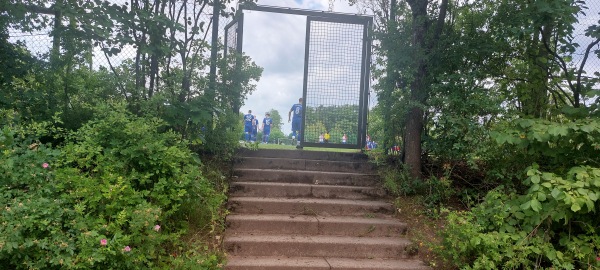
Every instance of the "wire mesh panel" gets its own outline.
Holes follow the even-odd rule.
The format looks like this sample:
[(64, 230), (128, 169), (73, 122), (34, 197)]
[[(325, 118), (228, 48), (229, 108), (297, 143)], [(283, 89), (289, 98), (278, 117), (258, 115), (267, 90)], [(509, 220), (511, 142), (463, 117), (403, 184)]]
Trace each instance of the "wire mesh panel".
[[(243, 29), (243, 13), (238, 12), (233, 19), (225, 28), (224, 51), (224, 57), (226, 60), (229, 67), (228, 69), (231, 74), (224, 79), (224, 83), (230, 83), (230, 87), (236, 92), (241, 92), (241, 85), (238, 80), (239, 76), (232, 75), (239, 73), (241, 68), (241, 61), (240, 57), (242, 53)], [(234, 112), (238, 113), (241, 105), (238, 99), (232, 101), (232, 108)]]
[(362, 21), (358, 22), (309, 17), (307, 21), (307, 43), (305, 61), (304, 103), (305, 112), (302, 141), (303, 145), (311, 146), (355, 148), (360, 147), (365, 128), (363, 120), (365, 111), (364, 104), (365, 94), (366, 52), (368, 47), (367, 36), (367, 25)]
[(232, 52), (237, 52), (238, 36), (239, 20), (236, 18), (225, 27), (225, 46), (224, 51), (225, 57), (227, 57), (232, 54)]

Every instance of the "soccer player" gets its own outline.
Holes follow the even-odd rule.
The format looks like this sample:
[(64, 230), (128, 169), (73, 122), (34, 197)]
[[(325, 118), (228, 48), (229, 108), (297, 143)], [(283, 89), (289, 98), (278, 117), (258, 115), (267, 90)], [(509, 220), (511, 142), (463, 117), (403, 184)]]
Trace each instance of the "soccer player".
[[(301, 97), (298, 104), (294, 104), (288, 114), (288, 122), (292, 121), (292, 136), (297, 139), (297, 144), (296, 148), (301, 149), (302, 147), (300, 144), (301, 125), (303, 109), (302, 104), (303, 100)], [(293, 114), (293, 119), (292, 116), (292, 112)]]
[(263, 143), (266, 144), (268, 143), (269, 139), (271, 126), (273, 122), (272, 118), (270, 118), (270, 113), (266, 113), (266, 115), (264, 119), (263, 120), (263, 127), (262, 125), (263, 133)]
[(259, 122), (256, 116), (254, 116), (253, 124), (252, 129), (251, 141), (254, 142), (256, 142), (257, 137), (258, 129)]
[(244, 115), (244, 125), (245, 139), (248, 143), (250, 141), (252, 132), (252, 128), (254, 123), (254, 117), (251, 110), (250, 111), (249, 109), (248, 114)]

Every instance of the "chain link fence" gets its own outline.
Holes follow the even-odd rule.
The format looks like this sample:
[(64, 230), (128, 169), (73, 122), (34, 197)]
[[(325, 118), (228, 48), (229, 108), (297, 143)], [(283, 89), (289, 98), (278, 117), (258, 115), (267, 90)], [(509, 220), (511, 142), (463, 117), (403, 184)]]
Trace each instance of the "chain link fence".
[[(586, 31), (592, 26), (596, 26), (600, 27), (600, 1), (585, 1), (588, 9), (584, 9), (582, 13), (577, 16), (578, 24), (574, 25), (575, 29), (573, 35), (573, 42), (580, 45), (579, 46), (573, 55), (573, 63), (575, 67), (582, 67), (585, 71), (582, 77), (593, 78), (599, 78), (600, 74), (595, 74), (596, 72), (600, 72), (600, 44), (590, 47), (590, 53), (586, 55), (586, 48), (593, 43), (594, 39), (586, 35)], [(593, 103), (597, 98), (583, 99), (584, 104)], [(596, 83), (595, 87), (596, 89), (600, 88), (600, 84)]]
[[(172, 45), (171, 51), (163, 54), (166, 59), (162, 65), (161, 69), (182, 65), (184, 61), (183, 57), (191, 57), (195, 54), (199, 54), (205, 59), (210, 59), (210, 50), (212, 26), (212, 6), (206, 1), (191, 1), (180, 0), (176, 1), (169, 1), (169, 6), (156, 18), (164, 17), (179, 24), (175, 31), (171, 28), (164, 29), (166, 36), (170, 37), (172, 42), (180, 47), (187, 46), (187, 52), (184, 56)], [(58, 50), (61, 55), (65, 53), (65, 44), (69, 43), (68, 36), (56, 36), (57, 31), (52, 31), (58, 26), (64, 30), (73, 27), (73, 23), (63, 17), (59, 26), (52, 22), (56, 19), (56, 14), (46, 14), (38, 13), (38, 21), (49, 22), (46, 26), (39, 29), (29, 29), (25, 30), (13, 28), (8, 29), (9, 42), (22, 45), (30, 51), (32, 55), (42, 60), (49, 61), (53, 50)], [(130, 43), (115, 49), (114, 44), (107, 44), (106, 40), (95, 39), (87, 42), (91, 45), (85, 48), (81, 53), (90, 55), (86, 58), (87, 65), (94, 70), (104, 69), (112, 69), (117, 74), (117, 67), (124, 63), (133, 62), (139, 55), (140, 47)], [(232, 14), (219, 17), (219, 41), (221, 44), (225, 36), (225, 25), (232, 20)], [(127, 0), (109, 0), (110, 4), (129, 8), (131, 2)], [(51, 8), (45, 8), (45, 13), (52, 13)]]

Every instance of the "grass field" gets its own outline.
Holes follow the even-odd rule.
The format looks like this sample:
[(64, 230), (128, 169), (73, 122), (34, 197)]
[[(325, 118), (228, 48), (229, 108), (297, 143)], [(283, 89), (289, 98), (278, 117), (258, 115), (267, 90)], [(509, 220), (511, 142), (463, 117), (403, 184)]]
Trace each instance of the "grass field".
[[(332, 148), (310, 147), (305, 147), (304, 146), (303, 151), (320, 151), (335, 152), (339, 152), (356, 153), (360, 152), (360, 149), (354, 149)], [(258, 149), (270, 149), (291, 150), (296, 150), (295, 146), (288, 145), (268, 144), (258, 144)]]

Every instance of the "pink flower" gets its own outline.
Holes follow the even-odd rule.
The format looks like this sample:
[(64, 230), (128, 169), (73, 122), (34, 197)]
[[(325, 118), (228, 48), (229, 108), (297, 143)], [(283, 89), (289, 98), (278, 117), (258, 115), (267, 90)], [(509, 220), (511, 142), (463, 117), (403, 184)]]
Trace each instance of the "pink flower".
[(158, 232), (160, 230), (161, 226), (157, 224), (158, 225), (155, 225), (153, 229)]
[(49, 166), (49, 164), (47, 163), (43, 163), (42, 166), (44, 168), (48, 168)]
[(600, 257), (597, 257), (596, 260), (599, 261), (600, 261)]
[(101, 239), (100, 242), (101, 247), (102, 246), (106, 246), (107, 244), (107, 239)]
[(130, 252), (131, 250), (130, 246), (125, 246), (123, 249), (124, 252)]

